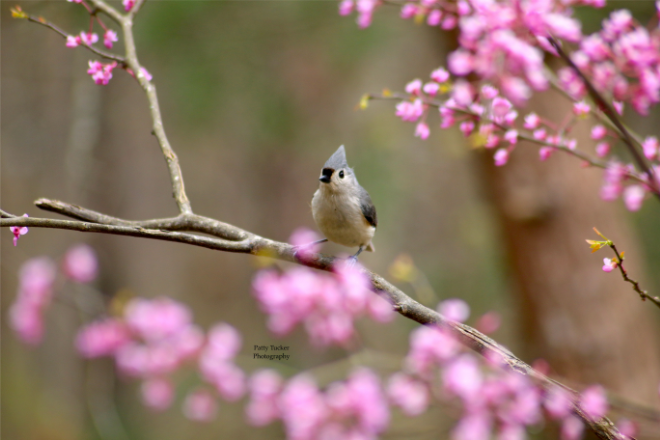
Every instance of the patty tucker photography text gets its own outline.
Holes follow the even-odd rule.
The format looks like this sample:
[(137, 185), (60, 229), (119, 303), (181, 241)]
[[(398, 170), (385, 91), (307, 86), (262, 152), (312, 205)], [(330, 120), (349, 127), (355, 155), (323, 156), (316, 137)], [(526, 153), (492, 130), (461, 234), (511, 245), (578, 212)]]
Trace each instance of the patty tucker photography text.
[[(257, 359), (278, 360), (280, 361), (285, 360), (289, 360), (290, 356), (289, 354), (277, 354), (277, 352), (288, 352), (290, 348), (289, 346), (281, 345), (254, 345), (253, 359)], [(275, 352), (275, 354), (266, 354), (270, 351)]]

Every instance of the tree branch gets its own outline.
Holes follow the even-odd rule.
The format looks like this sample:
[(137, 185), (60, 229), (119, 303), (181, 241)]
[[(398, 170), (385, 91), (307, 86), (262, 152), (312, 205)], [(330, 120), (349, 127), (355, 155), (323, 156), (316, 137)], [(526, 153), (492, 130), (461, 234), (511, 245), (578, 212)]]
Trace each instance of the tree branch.
[[(38, 207), (74, 218), (79, 220), (60, 220), (30, 217), (13, 217), (0, 219), (0, 227), (21, 226), (50, 228), (131, 236), (183, 243), (228, 252), (266, 256), (284, 261), (301, 264), (313, 268), (328, 271), (332, 271), (335, 258), (321, 254), (312, 254), (300, 259), (292, 245), (268, 239), (225, 223), (193, 215), (200, 223), (191, 223), (185, 227), (198, 229), (187, 229), (207, 233), (214, 231), (230, 237), (244, 237), (239, 241), (233, 241), (223, 238), (204, 237), (186, 232), (177, 232), (190, 216), (184, 215), (171, 219), (157, 219), (138, 222), (123, 220), (63, 202), (40, 199), (35, 202)], [(578, 396), (575, 391), (536, 371), (503, 346), (470, 326), (446, 320), (437, 312), (417, 302), (379, 275), (364, 269), (365, 274), (369, 277), (375, 290), (379, 293), (386, 296), (393, 305), (394, 310), (403, 316), (424, 325), (440, 325), (447, 328), (465, 345), (480, 354), (490, 358), (494, 355), (514, 370), (529, 377), (545, 388), (553, 386), (560, 386)], [(592, 420), (583, 412), (578, 403), (574, 403), (574, 411), (594, 432), (601, 440), (612, 440), (624, 438), (609, 419)], [(157, 225), (159, 229), (147, 228), (142, 225)], [(108, 222), (110, 224), (96, 223), (96, 221)], [(217, 229), (206, 227), (213, 224)]]
[(629, 277), (629, 276), (626, 270), (623, 266), (623, 255), (619, 253), (614, 243), (609, 244), (609, 247), (615, 252), (618, 262), (618, 266), (622, 275), (623, 279), (633, 285), (633, 289), (638, 293), (642, 301), (644, 301), (647, 299), (654, 303), (656, 306), (660, 307), (660, 297), (654, 297), (649, 295), (647, 291), (640, 289), (639, 282)]

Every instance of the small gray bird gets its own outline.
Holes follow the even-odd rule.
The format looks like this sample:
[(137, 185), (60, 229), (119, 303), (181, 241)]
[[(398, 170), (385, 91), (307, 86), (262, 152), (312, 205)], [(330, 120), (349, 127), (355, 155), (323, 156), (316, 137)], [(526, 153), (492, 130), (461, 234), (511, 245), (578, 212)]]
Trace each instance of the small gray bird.
[(372, 241), (377, 225), (376, 209), (368, 193), (358, 182), (353, 170), (348, 166), (343, 144), (328, 160), (321, 171), (319, 188), (315, 193), (312, 200), (312, 211), (315, 222), (326, 238), (318, 242), (331, 241), (349, 247), (359, 247), (358, 252), (352, 257), (355, 261), (362, 250), (375, 251)]

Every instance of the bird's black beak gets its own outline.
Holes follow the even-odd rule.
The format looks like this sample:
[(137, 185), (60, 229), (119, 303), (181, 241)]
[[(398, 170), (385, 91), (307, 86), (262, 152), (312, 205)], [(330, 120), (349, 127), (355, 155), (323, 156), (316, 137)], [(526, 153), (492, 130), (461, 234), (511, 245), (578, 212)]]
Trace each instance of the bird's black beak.
[(324, 183), (330, 183), (332, 174), (333, 174), (334, 170), (329, 168), (325, 168), (322, 170), (322, 174), (319, 180)]

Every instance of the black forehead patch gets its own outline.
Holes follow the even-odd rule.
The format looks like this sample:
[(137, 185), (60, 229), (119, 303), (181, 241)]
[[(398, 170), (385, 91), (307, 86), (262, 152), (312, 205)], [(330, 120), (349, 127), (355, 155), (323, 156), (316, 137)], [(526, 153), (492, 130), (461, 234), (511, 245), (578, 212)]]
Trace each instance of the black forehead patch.
[(325, 176), (329, 177), (330, 179), (335, 170), (331, 168), (324, 168), (322, 171), (322, 175)]

